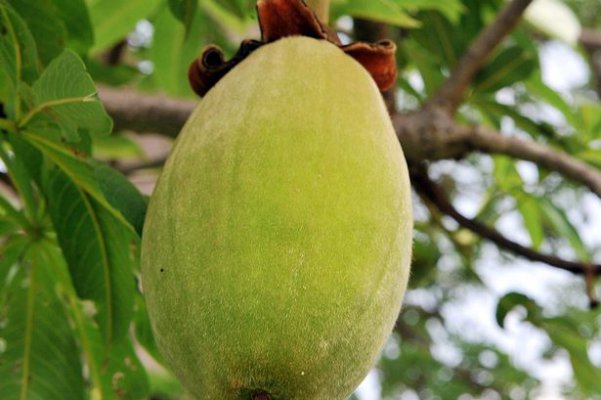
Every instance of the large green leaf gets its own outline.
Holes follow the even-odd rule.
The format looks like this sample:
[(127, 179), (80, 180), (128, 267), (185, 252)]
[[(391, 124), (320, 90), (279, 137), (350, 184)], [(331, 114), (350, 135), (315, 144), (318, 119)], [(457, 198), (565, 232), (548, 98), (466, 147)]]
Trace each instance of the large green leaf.
[(92, 54), (104, 49), (125, 38), (135, 27), (137, 22), (149, 16), (160, 2), (160, 0), (130, 0), (126, 1), (118, 0), (97, 0), (92, 2), (89, 10), (94, 29), (95, 44), (91, 49)]
[(12, 5), (15, 9), (26, 22), (36, 42), (41, 62), (46, 65), (62, 51), (67, 41), (67, 29), (65, 24), (56, 13), (52, 0), (20, 0), (12, 3)]
[(97, 311), (96, 317), (107, 344), (119, 340), (126, 334), (133, 310), (134, 281), (133, 276), (133, 260), (130, 247), (133, 238), (131, 232), (89, 194), (76, 184), (59, 168), (54, 168), (49, 174), (44, 189), (48, 204), (49, 211), (60, 246), (67, 262), (73, 283), (80, 298), (93, 300)]
[(21, 80), (31, 84), (37, 77), (39, 73), (39, 62), (37, 54), (37, 47), (34, 38), (25, 21), (7, 4), (3, 1), (0, 1), (0, 65), (9, 72), (10, 81), (15, 85)]
[(80, 400), (84, 398), (84, 384), (79, 350), (74, 340), (73, 333), (64, 306), (54, 289), (55, 280), (43, 249), (43, 242), (33, 242), (29, 247), (10, 285), (6, 288), (8, 292), (7, 301), (0, 310), (0, 320), (6, 321), (0, 327), (0, 336), (3, 340), (5, 348), (0, 359), (0, 398), (8, 400), (38, 399), (51, 400)]
[(31, 83), (36, 79), (39, 73), (39, 63), (35, 41), (25, 22), (20, 17), (5, 1), (0, 1), (0, 73), (3, 86), (2, 93), (4, 97), (3, 111), (13, 120), (21, 117), (21, 92), (22, 82)]
[(87, 159), (78, 154), (77, 150), (65, 146), (44, 136), (34, 132), (22, 131), (21, 135), (31, 146), (39, 151), (63, 171), (75, 185), (93, 198), (95, 202), (108, 211), (118, 221), (123, 225), (127, 227), (134, 233), (135, 230), (128, 221), (107, 199), (104, 194), (103, 189), (98, 183), (96, 174), (92, 165)]
[(77, 336), (86, 365), (91, 399), (113, 400), (146, 398), (148, 384), (146, 374), (133, 350), (133, 345), (129, 334), (107, 346), (97, 325), (90, 317), (90, 306), (79, 299), (76, 293), (64, 259), (56, 244), (52, 243), (45, 248), (48, 260), (53, 269), (54, 275), (60, 285), (58, 292), (65, 298), (77, 332)]
[(3, 298), (7, 297), (8, 291), (4, 290), (4, 286), (10, 283), (8, 278), (17, 262), (22, 256), (29, 243), (29, 239), (24, 235), (9, 235), (9, 232), (13, 233), (16, 228), (14, 224), (8, 224), (4, 221), (1, 222), (2, 228), (0, 231), (0, 237), (4, 238), (2, 243), (0, 243), (0, 315), (2, 312), (3, 302)]
[(35, 96), (35, 105), (23, 119), (20, 123), (22, 127), (36, 122), (35, 117), (39, 115), (49, 118), (60, 126), (61, 131), (65, 138), (72, 142), (80, 140), (79, 130), (85, 130), (94, 135), (108, 134), (112, 129), (112, 122), (98, 98), (96, 89), (92, 80), (85, 70), (85, 66), (79, 57), (70, 50), (66, 50), (53, 61), (35, 83), (33, 89)]
[(55, 11), (65, 24), (68, 34), (67, 43), (67, 47), (73, 50), (83, 56), (93, 44), (94, 40), (94, 34), (87, 6), (84, 0), (52, 0), (55, 7)]
[(147, 202), (145, 198), (131, 182), (122, 174), (109, 166), (99, 163), (93, 163), (94, 173), (99, 186), (106, 199), (114, 208), (120, 212), (135, 230), (140, 237), (141, 235), (147, 206)]

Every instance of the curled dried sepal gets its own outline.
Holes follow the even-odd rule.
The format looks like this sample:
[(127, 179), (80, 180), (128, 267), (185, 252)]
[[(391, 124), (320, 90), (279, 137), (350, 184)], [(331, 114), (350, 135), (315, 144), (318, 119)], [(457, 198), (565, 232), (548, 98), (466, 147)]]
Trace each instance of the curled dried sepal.
[(397, 73), (395, 58), (396, 45), (388, 39), (377, 43), (358, 42), (343, 46), (335, 32), (320, 21), (312, 10), (301, 0), (257, 0), (257, 10), (262, 37), (261, 41), (253, 40), (247, 40), (243, 41), (237, 53), (227, 62), (221, 50), (215, 46), (209, 46), (203, 50), (202, 55), (190, 65), (188, 72), (189, 79), (192, 89), (202, 97), (228, 72), (255, 50), (261, 46), (287, 36), (305, 36), (317, 39), (327, 40), (335, 44), (365, 67), (372, 77), (381, 91), (386, 91), (395, 85)]

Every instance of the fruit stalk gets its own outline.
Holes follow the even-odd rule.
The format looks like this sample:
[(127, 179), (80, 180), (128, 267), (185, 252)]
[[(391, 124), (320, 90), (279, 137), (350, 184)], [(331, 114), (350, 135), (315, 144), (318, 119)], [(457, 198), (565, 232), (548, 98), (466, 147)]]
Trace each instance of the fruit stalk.
[(330, 0), (305, 0), (306, 4), (313, 9), (319, 20), (326, 24), (328, 23), (329, 17), (329, 6)]

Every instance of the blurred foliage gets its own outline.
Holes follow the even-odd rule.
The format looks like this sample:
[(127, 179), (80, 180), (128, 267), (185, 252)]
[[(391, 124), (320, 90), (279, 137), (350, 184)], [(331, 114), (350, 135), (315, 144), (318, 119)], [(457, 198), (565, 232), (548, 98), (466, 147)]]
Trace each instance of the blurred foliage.
[[(252, 0), (43, 0), (0, 0), (0, 177), (13, 186), (0, 185), (0, 399), (187, 399), (178, 383), (161, 365), (138, 282), (138, 247), (147, 199), (113, 166), (147, 161), (137, 139), (112, 129), (112, 122), (97, 97), (96, 85), (128, 85), (144, 91), (192, 98), (185, 74), (188, 66), (206, 44), (216, 43), (230, 56), (244, 37), (258, 37)], [(413, 270), (406, 305), (376, 369), (383, 399), (397, 399), (406, 394), (422, 399), (491, 398), (528, 399), (541, 393), (542, 375), (519, 359), (498, 337), (515, 338), (515, 327), (529, 327), (547, 339), (536, 361), (565, 360), (571, 367), (573, 379), (558, 383), (567, 398), (601, 398), (600, 313), (586, 309), (583, 284), (566, 276), (564, 286), (550, 289), (549, 297), (558, 301), (546, 304), (524, 292), (498, 293), (485, 271), (517, 262), (454, 223), (426, 203), (416, 202), (416, 223)], [(493, 54), (474, 82), (458, 118), (464, 122), (482, 124), (551, 145), (601, 170), (601, 106), (589, 88), (579, 88), (579, 97), (556, 92), (543, 81), (539, 59), (543, 34), (521, 24)], [(598, 260), (601, 244), (585, 239), (578, 230), (587, 220), (587, 210), (579, 203), (584, 191), (539, 166), (529, 165), (526, 175), (523, 163), (501, 156), (472, 156), (460, 163), (442, 164), (436, 177), (456, 202), (471, 203), (479, 220), (502, 229), (504, 221), (511, 220), (513, 234), (535, 248), (586, 261)], [(346, 26), (344, 33), (354, 39), (348, 16), (389, 24), (398, 47), (400, 111), (416, 110), (441, 84), (469, 44), (505, 3), (500, 0), (332, 0), (332, 25)], [(595, 0), (566, 0), (584, 26), (601, 28), (601, 3)], [(489, 303), (490, 315), (471, 315), (466, 300), (477, 298)], [(497, 337), (464, 324), (471, 319), (486, 319)]]
[(591, 28), (601, 28), (601, 2), (588, 0), (565, 0), (565, 2), (576, 14), (581, 22), (583, 26)]

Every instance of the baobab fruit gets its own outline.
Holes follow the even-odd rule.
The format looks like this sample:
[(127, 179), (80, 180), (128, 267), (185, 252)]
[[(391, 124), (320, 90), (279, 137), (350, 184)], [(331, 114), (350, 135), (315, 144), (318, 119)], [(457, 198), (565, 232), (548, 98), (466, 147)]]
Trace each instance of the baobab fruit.
[(223, 77), (203, 98), (183, 129), (167, 161), (149, 205), (142, 242), (143, 285), (156, 342), (168, 365), (188, 390), (201, 400), (345, 400), (364, 378), (376, 360), (395, 323), (408, 278), (412, 239), (412, 222), (409, 179), (405, 161), (380, 93), (372, 78), (360, 64), (328, 41), (296, 36), (262, 45)]

